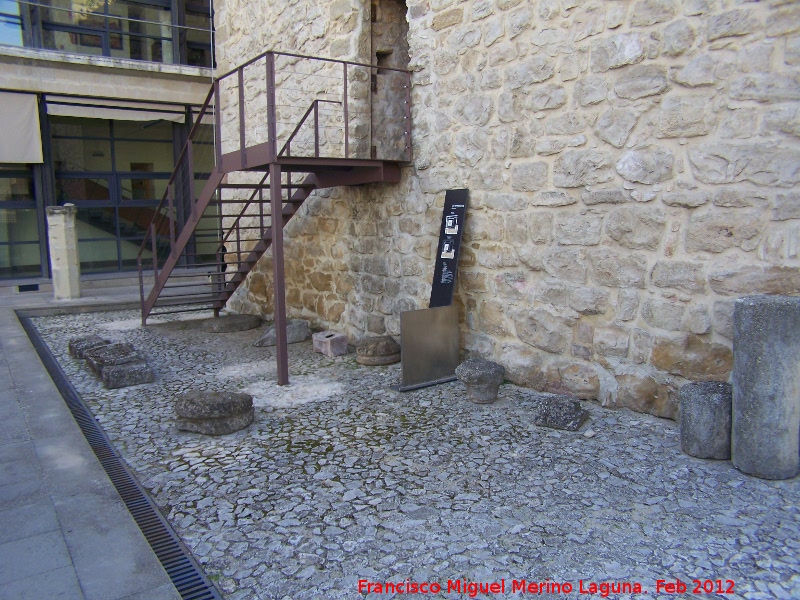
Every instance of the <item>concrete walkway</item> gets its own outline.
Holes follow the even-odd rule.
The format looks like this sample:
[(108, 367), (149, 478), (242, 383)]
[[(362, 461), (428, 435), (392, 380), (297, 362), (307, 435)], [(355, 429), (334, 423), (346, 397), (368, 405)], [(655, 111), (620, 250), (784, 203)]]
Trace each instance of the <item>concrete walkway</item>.
[(176, 599), (180, 596), (149, 546), (87, 443), (23, 329), (14, 310), (63, 306), (110, 306), (138, 301), (138, 290), (130, 286), (130, 280), (120, 280), (120, 285), (90, 289), (77, 301), (55, 302), (50, 291), (15, 293), (17, 288), (4, 288), (0, 294), (0, 599), (14, 600), (51, 598), (105, 600), (142, 598), (149, 600)]

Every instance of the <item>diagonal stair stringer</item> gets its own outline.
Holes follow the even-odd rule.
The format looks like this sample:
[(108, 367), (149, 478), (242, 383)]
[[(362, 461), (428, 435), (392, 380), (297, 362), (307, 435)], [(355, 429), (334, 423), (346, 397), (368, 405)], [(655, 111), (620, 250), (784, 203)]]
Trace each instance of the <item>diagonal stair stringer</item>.
[[(153, 287), (147, 297), (146, 302), (143, 306), (143, 322), (148, 316), (182, 254), (190, 240), (201, 218), (209, 203), (214, 196), (225, 174), (215, 168), (211, 173), (196, 203), (192, 205), (192, 210), (185, 225), (172, 246), (172, 249), (162, 268), (155, 274)], [(145, 306), (151, 307), (145, 314)]]

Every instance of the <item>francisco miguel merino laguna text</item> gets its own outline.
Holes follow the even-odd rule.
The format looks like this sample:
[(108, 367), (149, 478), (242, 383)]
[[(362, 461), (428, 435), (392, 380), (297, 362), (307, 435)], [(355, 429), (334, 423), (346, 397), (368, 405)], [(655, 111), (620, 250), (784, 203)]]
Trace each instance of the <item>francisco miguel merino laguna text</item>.
[(464, 593), (473, 598), (480, 594), (501, 594), (507, 592), (529, 594), (545, 594), (574, 593), (607, 597), (612, 594), (629, 593), (643, 593), (642, 583), (629, 581), (598, 582), (579, 580), (577, 588), (571, 582), (514, 580), (508, 582), (504, 579), (492, 582), (460, 580), (448, 580), (444, 584), (434, 581), (419, 582), (408, 579), (398, 582), (375, 582), (361, 578), (358, 582), (358, 592), (362, 594), (388, 594), (417, 595), (437, 594), (442, 592), (451, 593)]

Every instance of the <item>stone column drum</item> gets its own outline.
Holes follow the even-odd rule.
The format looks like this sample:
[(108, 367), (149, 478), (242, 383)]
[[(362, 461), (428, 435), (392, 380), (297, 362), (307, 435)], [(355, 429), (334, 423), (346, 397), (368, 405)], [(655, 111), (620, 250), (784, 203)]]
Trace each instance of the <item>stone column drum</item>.
[(63, 206), (47, 207), (48, 240), (54, 295), (55, 299), (72, 299), (80, 297), (80, 266), (76, 223), (77, 207), (71, 203)]
[(505, 370), (503, 366), (494, 362), (478, 358), (472, 358), (463, 362), (455, 369), (455, 373), (459, 380), (465, 384), (469, 398), (476, 404), (487, 404), (492, 403), (497, 399), (499, 387), (503, 382), (505, 375)]
[(770, 296), (754, 296), (738, 299), (735, 304), (733, 345), (734, 361), (732, 384), (733, 388), (732, 434), (732, 462), (740, 471), (765, 479), (786, 479), (796, 476), (800, 470), (800, 297)]
[(724, 460), (730, 459), (732, 395), (731, 385), (723, 382), (700, 382), (686, 384), (680, 388), (680, 424), (681, 448), (684, 453), (694, 457)]

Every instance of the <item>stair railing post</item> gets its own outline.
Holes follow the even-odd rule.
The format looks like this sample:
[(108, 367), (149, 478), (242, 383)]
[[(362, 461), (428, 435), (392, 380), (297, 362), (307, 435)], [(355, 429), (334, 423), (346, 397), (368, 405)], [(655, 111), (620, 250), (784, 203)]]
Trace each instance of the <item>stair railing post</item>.
[(237, 72), (238, 80), (239, 112), (239, 126), (240, 148), (240, 166), (243, 171), (246, 167), (246, 144), (245, 121), (244, 76), (244, 67), (240, 67)]
[(276, 334), (276, 355), (277, 381), (279, 385), (289, 385), (287, 331), (283, 237), (282, 200), (282, 182), (281, 167), (277, 162), (278, 152), (275, 93), (275, 54), (271, 52), (266, 54), (266, 80), (268, 111), (269, 171), (271, 242), (273, 269), (274, 307), (274, 322)]
[(276, 335), (277, 380), (279, 385), (285, 385), (289, 384), (288, 362), (287, 324), (286, 311), (283, 233), (281, 174), (281, 166), (274, 161), (270, 166), (271, 227), (272, 233), (271, 243), (273, 264), (274, 312), (274, 319)]
[[(275, 86), (275, 55), (272, 51), (265, 55), (266, 61), (266, 81), (268, 134), (269, 162), (274, 162), (277, 158), (277, 136)], [(271, 189), (273, 181), (270, 176)]]
[(406, 160), (411, 161), (413, 157), (411, 142), (412, 117), (411, 112), (411, 73), (404, 73), (406, 80), (405, 86), (406, 94), (404, 116), (404, 122), (406, 146)]
[(343, 64), (343, 107), (344, 129), (345, 158), (349, 158), (349, 116), (348, 93), (348, 74), (347, 69), (348, 65), (345, 61)]
[(237, 270), (241, 268), (242, 259), (241, 246), (241, 234), (240, 236), (241, 228), (240, 230), (241, 217), (244, 215), (244, 207), (239, 214), (236, 222), (234, 225), (236, 228), (236, 252)]
[(175, 244), (175, 221), (176, 215), (174, 215), (174, 185), (169, 183), (167, 192), (168, 194), (168, 214), (170, 238), (170, 251), (173, 252)]
[(319, 157), (320, 150), (319, 129), (319, 104), (318, 100), (315, 100), (313, 106), (314, 104), (314, 129), (315, 151), (315, 157)]
[(215, 145), (215, 164), (219, 170), (221, 168), (221, 115), (220, 92), (220, 80), (215, 80), (213, 85), (214, 89), (214, 99)]
[(259, 196), (259, 224), (260, 222), (259, 235), (262, 239), (265, 235), (264, 208), (263, 188), (259, 188), (258, 192)]
[(188, 186), (190, 210), (193, 210), (195, 203), (195, 179), (193, 155), (193, 146), (191, 138), (187, 142), (187, 152)]
[(144, 287), (143, 276), (143, 269), (142, 258), (141, 253), (137, 256), (137, 263), (139, 282), (140, 300), (140, 304), (142, 319), (142, 325), (145, 326), (146, 325), (145, 304)]
[(150, 227), (151, 244), (151, 248), (153, 259), (154, 280), (154, 284), (157, 279), (158, 273), (158, 265), (157, 246), (155, 226), (153, 222), (151, 222)]

